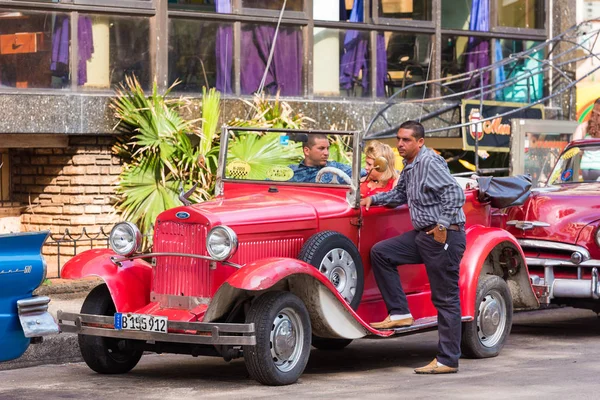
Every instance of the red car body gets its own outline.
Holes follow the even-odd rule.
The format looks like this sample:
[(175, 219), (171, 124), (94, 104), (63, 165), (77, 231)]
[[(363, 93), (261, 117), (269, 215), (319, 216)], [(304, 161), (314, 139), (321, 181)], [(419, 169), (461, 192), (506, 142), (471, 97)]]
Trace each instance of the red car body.
[[(160, 214), (155, 223), (151, 264), (135, 257), (123, 260), (110, 250), (92, 250), (76, 256), (63, 267), (62, 277), (75, 279), (92, 275), (102, 276), (115, 307), (110, 311), (168, 317), (170, 332), (160, 334), (112, 329), (110, 312), (104, 320), (63, 313), (60, 317), (62, 329), (89, 335), (147, 341), (144, 350), (196, 354), (212, 354), (208, 349), (227, 359), (240, 356), (259, 358), (262, 330), (277, 326), (277, 321), (262, 328), (259, 320), (252, 322), (257, 313), (270, 311), (269, 298), (280, 296), (283, 303), (292, 295), (305, 306), (310, 320), (309, 336), (316, 348), (342, 348), (352, 340), (366, 336), (385, 337), (435, 327), (437, 313), (432, 303), (427, 275), (423, 265), (405, 265), (398, 269), (415, 321), (415, 326), (394, 331), (376, 331), (369, 326), (370, 322), (382, 320), (388, 313), (372, 274), (369, 257), (371, 247), (377, 242), (400, 234), (412, 228), (407, 207), (372, 207), (368, 212), (358, 206), (358, 175), (350, 186), (291, 184), (287, 182), (249, 182), (224, 179), (217, 186), (218, 197), (208, 202), (171, 209)], [(471, 356), (482, 357), (498, 355), (510, 330), (512, 308), (534, 308), (539, 305), (530, 284), (523, 254), (515, 238), (504, 230), (491, 227), (490, 204), (479, 202), (476, 188), (467, 188), (464, 210), (467, 216), (467, 247), (461, 264), (460, 283), (463, 321), (471, 328)], [(300, 320), (302, 310), (296, 310), (280, 325), (287, 334), (267, 333), (266, 355), (261, 363), (270, 363), (269, 357), (275, 360), (275, 368), (252, 367), (254, 361), (247, 361), (251, 376), (265, 384), (285, 384), (295, 382), (307, 361), (292, 360), (298, 346), (291, 348), (276, 343), (279, 338), (298, 344), (304, 327)], [(327, 246), (327, 240), (313, 240), (321, 237), (348, 240), (361, 258), (354, 263), (362, 265), (362, 284), (355, 287), (360, 300), (354, 308), (342, 294), (341, 282), (350, 282), (344, 271), (327, 276), (301, 257), (307, 253), (306, 245)], [(224, 263), (211, 259), (206, 243), (209, 232), (217, 226), (227, 226), (237, 234), (238, 251)], [(481, 285), (490, 276), (500, 277), (504, 286), (485, 293)], [(202, 335), (205, 341), (188, 343), (187, 350), (167, 344), (186, 342), (185, 334), (195, 340)], [(480, 331), (487, 329), (495, 339), (490, 342)], [(97, 372), (115, 372), (89, 363)], [(148, 340), (159, 341), (165, 346), (148, 345)], [(83, 328), (71, 324), (83, 317)], [(497, 308), (482, 305), (486, 300)], [(228, 339), (222, 332), (233, 332)]]
[(543, 304), (569, 305), (600, 311), (600, 288), (598, 284), (598, 269), (600, 265), (600, 181), (584, 181), (580, 170), (582, 154), (600, 151), (600, 139), (587, 139), (572, 142), (563, 151), (553, 173), (554, 181), (545, 187), (533, 190), (529, 198), (522, 206), (509, 208), (497, 213), (494, 218), (494, 225), (505, 228), (516, 237), (525, 253), (530, 274)]

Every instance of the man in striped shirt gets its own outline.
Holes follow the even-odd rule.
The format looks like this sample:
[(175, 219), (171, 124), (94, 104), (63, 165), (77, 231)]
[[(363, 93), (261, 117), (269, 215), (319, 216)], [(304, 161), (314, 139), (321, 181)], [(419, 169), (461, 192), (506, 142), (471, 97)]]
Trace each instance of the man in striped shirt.
[(463, 190), (451, 175), (444, 159), (424, 145), (424, 128), (419, 122), (407, 121), (401, 125), (397, 135), (397, 147), (405, 165), (395, 189), (362, 199), (360, 204), (368, 210), (371, 205), (399, 206), (407, 203), (414, 229), (396, 237), (379, 242), (371, 249), (371, 261), (373, 272), (389, 313), (385, 321), (370, 324), (376, 329), (391, 329), (410, 326), (414, 323), (405, 294), (401, 285), (397, 269), (400, 264), (425, 264), (430, 284), (432, 301), (438, 312), (438, 325), (439, 337), (437, 357), (425, 367), (415, 369), (416, 373), (436, 374), (457, 372), (460, 354), (461, 326), (461, 312), (458, 283), (459, 277), (459, 266), (467, 243), (464, 230), (465, 216), (462, 208), (466, 199)]

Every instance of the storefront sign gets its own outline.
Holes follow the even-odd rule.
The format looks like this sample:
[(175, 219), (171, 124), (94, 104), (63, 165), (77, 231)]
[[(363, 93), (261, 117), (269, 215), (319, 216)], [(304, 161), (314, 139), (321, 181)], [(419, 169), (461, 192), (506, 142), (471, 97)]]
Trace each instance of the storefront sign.
[[(475, 150), (475, 145), (476, 137), (478, 137), (478, 149), (499, 152), (509, 152), (510, 148), (511, 126), (510, 122), (512, 118), (529, 119), (544, 119), (544, 113), (543, 105), (537, 105), (533, 107), (525, 109), (520, 109), (526, 104), (520, 103), (501, 102), (491, 101), (484, 101), (482, 108), (479, 100), (462, 100), (462, 123), (470, 122), (473, 124), (463, 127), (463, 148), (466, 150)], [(506, 113), (513, 111), (509, 116), (493, 118), (493, 119), (481, 122), (481, 120)]]

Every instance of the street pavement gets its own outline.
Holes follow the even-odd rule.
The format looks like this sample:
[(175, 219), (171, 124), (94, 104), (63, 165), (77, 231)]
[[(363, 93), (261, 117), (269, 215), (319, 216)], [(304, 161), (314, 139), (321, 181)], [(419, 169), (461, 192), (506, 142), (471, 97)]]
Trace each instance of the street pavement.
[(348, 399), (381, 398), (436, 399), (598, 399), (600, 391), (600, 340), (600, 320), (590, 311), (566, 308), (516, 314), (513, 330), (504, 349), (499, 357), (481, 360), (462, 359), (458, 375), (422, 376), (413, 374), (413, 368), (427, 364), (435, 355), (437, 331), (393, 339), (356, 341), (343, 351), (335, 352), (312, 351), (308, 366), (297, 384), (284, 387), (265, 387), (249, 379), (243, 361), (237, 360), (227, 363), (217, 358), (170, 355), (145, 355), (138, 366), (126, 375), (110, 376), (96, 374), (83, 363), (44, 366), (0, 371), (0, 399), (125, 399), (221, 399), (225, 398), (256, 399), (277, 397), (307, 399), (343, 398)]

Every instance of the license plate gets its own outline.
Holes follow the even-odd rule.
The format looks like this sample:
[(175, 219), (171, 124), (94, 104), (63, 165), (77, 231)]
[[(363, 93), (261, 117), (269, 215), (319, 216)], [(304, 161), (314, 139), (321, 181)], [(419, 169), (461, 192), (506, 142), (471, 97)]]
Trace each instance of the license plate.
[(167, 317), (157, 316), (142, 314), (120, 313), (114, 313), (114, 325), (116, 330), (132, 330), (152, 332), (163, 333), (167, 333)]

